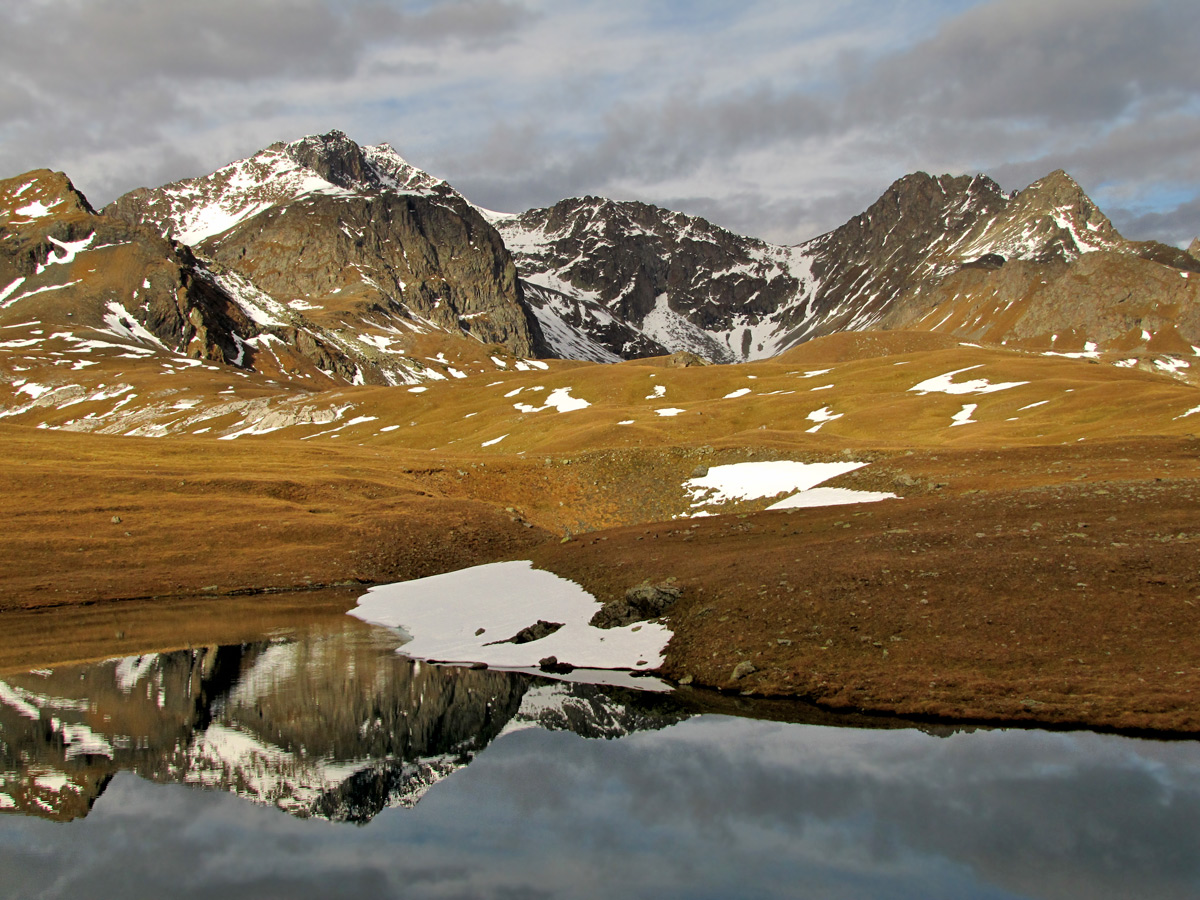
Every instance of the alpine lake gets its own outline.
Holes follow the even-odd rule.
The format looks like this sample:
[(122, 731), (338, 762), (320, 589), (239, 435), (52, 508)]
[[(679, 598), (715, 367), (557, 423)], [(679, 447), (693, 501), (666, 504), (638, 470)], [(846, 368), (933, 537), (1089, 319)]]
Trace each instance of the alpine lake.
[(1081, 732), (958, 727), (881, 717), (839, 716), (797, 703), (768, 702), (580, 669), (553, 679), (528, 672), (425, 663), (399, 653), (400, 634), (336, 612), (244, 623), (156, 624), (155, 613), (87, 612), (58, 618), (37, 659), (75, 661), (33, 665), (10, 653), (0, 673), (0, 890), (4, 897), (737, 898), (1193, 898), (1200, 895), (1200, 744)]

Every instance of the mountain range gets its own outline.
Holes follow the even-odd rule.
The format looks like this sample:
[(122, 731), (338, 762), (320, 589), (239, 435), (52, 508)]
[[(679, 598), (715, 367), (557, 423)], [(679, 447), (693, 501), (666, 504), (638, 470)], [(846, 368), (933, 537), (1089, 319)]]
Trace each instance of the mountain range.
[(118, 344), (139, 355), (161, 351), (313, 388), (344, 384), (414, 384), (466, 375), (445, 356), (445, 339), (466, 337), (497, 357), (550, 358), (604, 362), (681, 353), (680, 362), (738, 362), (772, 357), (816, 337), (865, 330), (918, 330), (1015, 348), (1093, 357), (1116, 353), (1124, 364), (1150, 368), (1165, 355), (1193, 356), (1200, 341), (1199, 251), (1125, 240), (1070, 176), (1059, 170), (1011, 195), (987, 177), (909, 175), (896, 181), (869, 209), (827, 234), (788, 248), (731, 233), (703, 219), (637, 202), (584, 197), (510, 216), (479, 208), (446, 183), (408, 164), (387, 144), (363, 147), (334, 131), (272, 146), (208, 175), (128, 193), (97, 212), (63, 174), (42, 170), (0, 182), (0, 327), (35, 318), (78, 350)]

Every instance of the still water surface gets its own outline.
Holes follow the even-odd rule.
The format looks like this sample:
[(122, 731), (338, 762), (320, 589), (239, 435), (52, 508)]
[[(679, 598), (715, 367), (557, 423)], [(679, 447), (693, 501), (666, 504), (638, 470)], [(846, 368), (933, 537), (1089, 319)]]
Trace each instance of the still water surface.
[(6, 676), (0, 684), (0, 871), (0, 895), (16, 897), (473, 897), (1192, 898), (1200, 896), (1200, 744), (1157, 742), (1083, 733), (842, 727), (814, 714), (808, 724), (752, 718), (781, 715), (781, 707), (706, 700), (697, 692), (676, 695), (546, 681), (531, 676), (417, 664), (395, 653), (390, 634), (349, 619), (237, 646), (207, 647)]

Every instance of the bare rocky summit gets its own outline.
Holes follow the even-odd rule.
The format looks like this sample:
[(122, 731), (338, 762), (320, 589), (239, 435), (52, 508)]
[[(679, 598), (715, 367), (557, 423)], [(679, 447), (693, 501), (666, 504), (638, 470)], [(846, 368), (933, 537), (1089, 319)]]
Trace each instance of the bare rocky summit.
[(218, 279), (246, 307), (259, 310), (257, 331), (293, 347), (309, 322), (329, 332), (334, 350), (321, 355), (320, 368), (331, 367), (348, 380), (382, 384), (409, 381), (421, 369), (405, 359), (407, 336), (432, 330), (470, 335), (487, 344), (501, 344), (513, 355), (528, 356), (539, 352), (537, 325), (523, 308), (515, 269), (497, 233), (485, 219), (450, 186), (409, 165), (387, 145), (361, 148), (339, 131), (273, 146), (206, 176), (127, 194), (106, 208), (107, 213), (130, 223), (145, 224), (192, 247), (209, 262)]

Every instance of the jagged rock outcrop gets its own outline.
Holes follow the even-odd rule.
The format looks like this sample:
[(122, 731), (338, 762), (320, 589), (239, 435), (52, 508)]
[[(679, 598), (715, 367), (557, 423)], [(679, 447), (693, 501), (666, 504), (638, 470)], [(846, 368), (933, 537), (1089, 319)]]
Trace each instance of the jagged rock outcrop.
[(1200, 336), (1200, 308), (1193, 274), (1200, 271), (1197, 261), (1177, 249), (1153, 242), (1127, 242), (1074, 181), (1060, 169), (1008, 199), (989, 219), (979, 221), (952, 245), (934, 247), (925, 260), (925, 276), (899, 293), (877, 324), (884, 328), (930, 328), (973, 340), (1014, 343), (1064, 352), (1096, 353), (1100, 350), (1188, 352)]
[(287, 344), (291, 335), (271, 329), (296, 324), (284, 310), (298, 312), (332, 338), (324, 342), (352, 359), (358, 380), (380, 383), (408, 380), (388, 367), (387, 355), (404, 355), (406, 334), (439, 330), (505, 346), (513, 355), (530, 356), (541, 347), (537, 321), (526, 312), (512, 261), (498, 234), (476, 209), (445, 183), (409, 165), (387, 145), (361, 148), (339, 131), (279, 144), (209, 175), (124, 195), (105, 209), (106, 213), (131, 223), (144, 224), (193, 247), (218, 275), (233, 276), (242, 289), (233, 291), (244, 307), (259, 309), (257, 334), (271, 334)]
[[(267, 148), (204, 177), (129, 193), (97, 215), (67, 181), (41, 184), (51, 173), (10, 180), (0, 192), (0, 226), (11, 232), (0, 252), (0, 314), (18, 302), (121, 338), (301, 384), (340, 383), (400, 384), (464, 373), (415, 349), (421, 335), (468, 336), (520, 356), (550, 356), (603, 362), (684, 352), (720, 363), (769, 357), (807, 340), (844, 331), (905, 328), (1070, 352), (1181, 352), (1200, 342), (1194, 322), (1200, 251), (1125, 240), (1073, 179), (1061, 170), (1009, 195), (988, 177), (910, 174), (896, 181), (870, 208), (833, 231), (791, 248), (732, 234), (702, 219), (644, 204), (583, 197), (513, 216), (479, 210), (446, 183), (406, 163), (388, 144), (364, 148), (335, 131)], [(85, 274), (70, 266), (84, 249), (90, 253)]]
[(233, 334), (250, 331), (252, 323), (227, 293), (219, 289), (188, 248), (175, 244), (147, 228), (95, 212), (64, 174), (40, 169), (0, 183), (0, 322), (35, 318), (84, 349), (118, 340), (136, 353), (164, 351), (222, 363), (235, 358), (239, 350)]
[[(1112, 339), (1112, 348), (1181, 349), (1200, 340), (1194, 326), (1195, 282), (1172, 280), (1196, 271), (1196, 258), (1164, 244), (1125, 241), (1075, 181), (1059, 169), (1020, 192), (1006, 194), (989, 177), (912, 174), (897, 180), (870, 208), (833, 231), (792, 248), (777, 247), (724, 232), (706, 221), (643, 205), (586, 198), (495, 220), (513, 251), (523, 279), (555, 294), (558, 313), (617, 356), (640, 355), (625, 335), (619, 344), (590, 322), (585, 310), (595, 306), (672, 351), (691, 351), (718, 362), (771, 356), (799, 343), (838, 332), (896, 328), (931, 328), (975, 339), (1044, 342), (1071, 351)], [(971, 316), (941, 309), (945, 302), (985, 293), (991, 306), (971, 304)], [(1141, 284), (1137, 304), (1124, 307), (1129, 289)], [(1036, 302), (1025, 302), (1032, 292), (1046, 295)]]
[[(803, 259), (788, 249), (731, 233), (702, 219), (635, 202), (619, 202), (593, 197), (564, 200), (552, 207), (493, 219), (513, 253), (523, 280), (539, 289), (532, 296), (548, 296), (553, 311), (595, 343), (622, 359), (689, 350), (720, 362), (767, 355), (757, 338), (768, 316), (802, 292), (806, 277)], [(562, 354), (568, 348), (552, 339), (556, 330), (535, 307), (551, 345)]]

